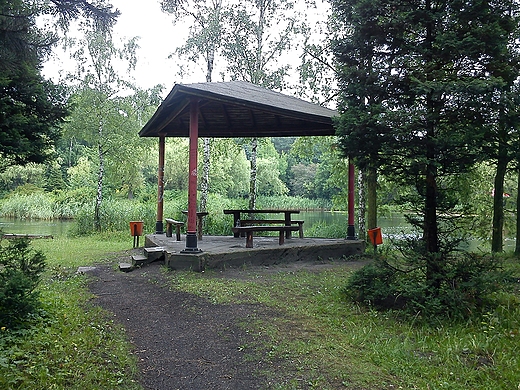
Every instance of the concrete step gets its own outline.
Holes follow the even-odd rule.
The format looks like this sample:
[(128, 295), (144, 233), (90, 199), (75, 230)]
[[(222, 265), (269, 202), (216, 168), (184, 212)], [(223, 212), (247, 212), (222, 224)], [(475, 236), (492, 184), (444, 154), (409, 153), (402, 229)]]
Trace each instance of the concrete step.
[(132, 258), (132, 266), (141, 266), (141, 265), (149, 263), (148, 259), (146, 256), (140, 255), (133, 255)]
[(161, 259), (164, 259), (164, 254), (165, 250), (164, 247), (145, 247), (144, 250), (144, 255), (147, 259), (146, 263), (150, 263)]
[(119, 264), (119, 270), (123, 272), (128, 272), (132, 271), (134, 267), (133, 266), (131, 263), (122, 262), (120, 263)]

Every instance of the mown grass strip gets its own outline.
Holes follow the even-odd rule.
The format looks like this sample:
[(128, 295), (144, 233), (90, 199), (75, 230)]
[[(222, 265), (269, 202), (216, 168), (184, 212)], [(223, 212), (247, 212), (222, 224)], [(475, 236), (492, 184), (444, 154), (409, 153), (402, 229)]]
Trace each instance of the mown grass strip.
[[(498, 303), (496, 309), (465, 323), (452, 323), (432, 320), (428, 323), (419, 323), (403, 319), (396, 313), (385, 313), (364, 309), (345, 301), (341, 291), (352, 269), (346, 263), (333, 269), (317, 272), (284, 270), (274, 273), (247, 271), (238, 279), (225, 278), (225, 273), (209, 272), (198, 274), (183, 272), (170, 273), (173, 288), (197, 294), (218, 303), (259, 303), (275, 310), (276, 315), (267, 320), (243, 322), (245, 329), (255, 336), (257, 349), (271, 358), (282, 358), (289, 366), (284, 368), (284, 376), (278, 376), (276, 389), (312, 388), (329, 389), (343, 388), (465, 389), (516, 389), (520, 383), (520, 333), (520, 301), (518, 293), (504, 293), (496, 298)], [(514, 263), (519, 276), (520, 267)]]

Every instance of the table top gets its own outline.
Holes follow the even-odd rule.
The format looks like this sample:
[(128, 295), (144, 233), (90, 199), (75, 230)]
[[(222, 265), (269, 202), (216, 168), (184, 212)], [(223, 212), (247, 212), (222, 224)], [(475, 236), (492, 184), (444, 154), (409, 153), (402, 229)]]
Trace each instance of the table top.
[[(197, 216), (206, 216), (210, 213), (208, 212), (197, 212)], [(181, 212), (186, 215), (187, 213), (188, 215), (188, 211), (185, 210)]]
[(235, 209), (237, 210), (230, 209), (227, 209), (223, 210), (224, 214), (249, 213), (247, 214), (262, 213), (293, 213), (297, 214), (300, 213), (300, 210), (295, 210), (273, 209), (256, 209), (252, 210), (244, 209)]

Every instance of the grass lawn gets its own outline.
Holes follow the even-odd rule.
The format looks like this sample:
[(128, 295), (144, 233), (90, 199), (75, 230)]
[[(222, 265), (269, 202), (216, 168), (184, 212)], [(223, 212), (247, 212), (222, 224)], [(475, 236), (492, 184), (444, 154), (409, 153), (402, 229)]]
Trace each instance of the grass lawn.
[[(246, 269), (233, 273), (210, 271), (203, 273), (165, 271), (172, 288), (196, 294), (218, 303), (257, 303), (269, 308), (275, 313), (269, 320), (245, 320), (239, 325), (254, 338), (252, 349), (266, 358), (279, 362), (280, 357), (283, 365), (266, 374), (273, 378), (273, 389), (483, 389), (518, 389), (520, 385), (520, 287), (516, 284), (513, 291), (496, 295), (497, 306), (481, 317), (462, 323), (449, 323), (433, 319), (427, 323), (416, 320), (404, 320), (394, 313), (382, 313), (359, 307), (343, 300), (342, 289), (352, 269), (348, 262), (318, 271), (279, 267), (275, 273), (259, 269)], [(40, 288), (45, 313), (33, 319), (35, 326), (23, 332), (0, 328), (0, 389), (138, 389), (136, 362), (125, 339), (124, 329), (112, 321), (110, 315), (90, 305), (85, 275), (76, 275), (77, 267), (113, 260), (117, 254), (132, 248), (132, 237), (59, 238), (54, 240), (35, 240), (32, 245), (47, 254), (48, 268)], [(520, 262), (515, 258), (507, 261), (520, 281)]]
[[(395, 313), (383, 313), (367, 309), (345, 301), (341, 291), (352, 269), (347, 262), (321, 272), (284, 270), (275, 273), (247, 270), (238, 278), (229, 278), (219, 272), (211, 271), (201, 274), (185, 272), (169, 272), (172, 286), (177, 289), (194, 293), (220, 303), (246, 302), (263, 304), (274, 309), (277, 315), (267, 321), (242, 323), (243, 327), (257, 338), (257, 347), (264, 355), (283, 358), (290, 366), (277, 372), (293, 372), (278, 389), (316, 388), (321, 389), (483, 389), (520, 389), (520, 290), (518, 284), (513, 293), (503, 293), (496, 297), (499, 304), (481, 317), (462, 323), (454, 323), (432, 320), (427, 323), (416, 320), (403, 320)], [(520, 262), (511, 259), (510, 265), (520, 281)]]
[(77, 267), (110, 260), (114, 252), (127, 249), (133, 245), (131, 240), (116, 239), (111, 241), (104, 237), (75, 238), (58, 238), (51, 240), (33, 240), (33, 247), (44, 252), (47, 257), (47, 269), (39, 288), (43, 309), (40, 314), (31, 319), (33, 326), (25, 330), (14, 330), (0, 326), (0, 389), (76, 389), (80, 390), (97, 389), (140, 389), (135, 380), (137, 370), (135, 359), (131, 353), (123, 329), (112, 321), (110, 314), (90, 305), (89, 301), (92, 297), (88, 290), (85, 275), (76, 274)]

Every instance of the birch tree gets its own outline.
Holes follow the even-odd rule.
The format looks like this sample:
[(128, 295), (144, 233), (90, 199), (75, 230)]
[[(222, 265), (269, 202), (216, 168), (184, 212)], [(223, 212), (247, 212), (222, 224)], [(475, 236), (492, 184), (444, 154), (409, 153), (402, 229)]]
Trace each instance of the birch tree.
[[(190, 21), (189, 37), (183, 45), (176, 49), (175, 54), (182, 58), (186, 58), (191, 62), (197, 64), (203, 63), (205, 66), (205, 76), (206, 82), (211, 82), (213, 78), (213, 72), (217, 54), (222, 44), (222, 40), (224, 24), (224, 15), (227, 7), (222, 0), (213, 0), (208, 2), (201, 0), (193, 0), (186, 2), (175, 0), (164, 0), (160, 2), (162, 10), (173, 15), (175, 23), (182, 21)], [(200, 211), (206, 211), (209, 191), (210, 162), (211, 158), (211, 139), (206, 137), (203, 140), (203, 170), (201, 186)]]
[[(289, 63), (279, 59), (291, 55), (290, 51), (295, 49), (301, 36), (306, 30), (303, 21), (303, 17), (295, 9), (295, 2), (291, 0), (257, 0), (242, 2), (231, 10), (229, 20), (229, 26), (226, 32), (222, 53), (226, 60), (226, 69), (225, 74), (233, 80), (242, 80), (271, 89), (276, 89), (280, 90), (287, 87), (286, 80), (290, 67)], [(249, 209), (255, 209), (257, 193), (257, 140), (252, 138), (250, 159), (251, 165), (249, 203)]]
[[(67, 95), (62, 87), (54, 84), (42, 76), (41, 71), (43, 63), (57, 41), (57, 30), (66, 29), (70, 22), (81, 17), (88, 18), (101, 29), (111, 26), (119, 14), (103, 1), (98, 1), (94, 4), (88, 0), (74, 1), (63, 0), (17, 1), (0, 0), (0, 170), (14, 164), (23, 164), (48, 161), (54, 157), (53, 150), (60, 136), (60, 127), (64, 118), (68, 114)], [(36, 23), (38, 17), (49, 17), (54, 23), (42, 25)]]
[(96, 152), (97, 164), (97, 185), (94, 216), (94, 227), (96, 231), (101, 231), (101, 210), (103, 199), (103, 189), (107, 155), (120, 145), (114, 138), (114, 119), (122, 115), (115, 101), (124, 89), (128, 90), (131, 86), (130, 82), (124, 80), (119, 76), (115, 62), (120, 61), (126, 65), (128, 71), (134, 70), (136, 61), (135, 50), (137, 46), (135, 39), (128, 42), (121, 48), (117, 47), (113, 42), (110, 30), (103, 30), (97, 29), (95, 24), (87, 22), (80, 23), (80, 30), (82, 37), (78, 39), (68, 39), (67, 44), (72, 51), (72, 57), (76, 60), (77, 68), (75, 73), (68, 78), (77, 83), (77, 93), (82, 101), (82, 109), (88, 111), (77, 117), (71, 128), (73, 132), (82, 134), (83, 139), (88, 140)]

